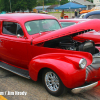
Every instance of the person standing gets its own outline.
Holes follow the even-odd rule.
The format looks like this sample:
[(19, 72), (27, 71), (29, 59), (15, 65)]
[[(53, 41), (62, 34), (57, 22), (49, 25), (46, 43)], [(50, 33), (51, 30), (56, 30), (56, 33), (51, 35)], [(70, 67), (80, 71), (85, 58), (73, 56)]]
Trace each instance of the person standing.
[(81, 7), (79, 10), (79, 15), (81, 11)]
[(63, 9), (60, 16), (62, 20), (64, 17), (64, 10)]
[(77, 17), (77, 10), (75, 8), (75, 17)]

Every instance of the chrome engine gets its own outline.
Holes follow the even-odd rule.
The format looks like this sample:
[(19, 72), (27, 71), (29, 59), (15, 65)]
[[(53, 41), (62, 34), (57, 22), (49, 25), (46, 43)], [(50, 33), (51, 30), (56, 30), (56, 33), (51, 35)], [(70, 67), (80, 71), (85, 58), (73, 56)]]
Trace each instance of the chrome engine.
[(70, 50), (81, 51), (88, 52), (92, 54), (94, 54), (98, 52), (96, 51), (95, 53), (95, 46), (93, 41), (89, 40), (86, 41), (86, 40), (83, 42), (79, 42), (72, 39), (71, 36), (64, 36), (66, 37), (61, 37), (53, 40), (47, 41), (44, 43), (44, 47), (57, 48), (65, 49), (66, 50)]
[(75, 41), (74, 41), (71, 43), (72, 42), (68, 43), (64, 43), (60, 42), (60, 47), (63, 49), (69, 50), (82, 51), (88, 52), (92, 54), (95, 54), (95, 49), (94, 42), (89, 40), (90, 41), (86, 41), (82, 43)]

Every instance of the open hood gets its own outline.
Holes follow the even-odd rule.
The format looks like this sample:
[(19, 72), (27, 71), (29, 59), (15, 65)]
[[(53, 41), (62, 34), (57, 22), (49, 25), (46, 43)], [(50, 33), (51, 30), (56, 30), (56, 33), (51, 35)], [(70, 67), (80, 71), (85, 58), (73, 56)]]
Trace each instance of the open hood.
[(44, 35), (36, 38), (34, 39), (33, 40), (33, 44), (37, 44), (47, 41), (61, 37), (73, 34), (73, 35), (77, 36), (75, 35), (83, 34), (83, 33), (88, 31), (89, 30), (94, 30), (99, 31), (100, 29), (100, 20), (98, 19), (93, 19), (95, 20), (91, 20), (80, 23), (67, 27), (54, 31)]

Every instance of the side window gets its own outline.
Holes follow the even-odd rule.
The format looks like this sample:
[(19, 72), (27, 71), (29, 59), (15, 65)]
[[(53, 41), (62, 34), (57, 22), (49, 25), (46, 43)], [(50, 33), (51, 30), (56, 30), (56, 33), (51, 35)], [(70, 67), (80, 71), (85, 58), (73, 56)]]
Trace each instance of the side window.
[(17, 33), (17, 24), (12, 22), (3, 22), (3, 33), (5, 34), (16, 35)]
[(17, 25), (17, 34), (21, 35), (22, 37), (24, 34), (20, 25), (18, 23)]
[(14, 35), (18, 35), (18, 34), (22, 36), (23, 35), (24, 35), (21, 27), (18, 23), (10, 22), (3, 22), (3, 33), (5, 34)]

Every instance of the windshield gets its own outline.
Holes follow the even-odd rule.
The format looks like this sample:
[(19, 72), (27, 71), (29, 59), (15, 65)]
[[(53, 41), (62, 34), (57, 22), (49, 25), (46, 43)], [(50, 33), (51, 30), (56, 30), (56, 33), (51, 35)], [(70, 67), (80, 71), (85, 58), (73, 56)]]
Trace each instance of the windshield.
[(26, 31), (27, 29), (28, 34), (33, 35), (33, 34), (47, 31), (51, 31), (56, 30), (61, 28), (58, 22), (59, 21), (57, 21), (53, 19), (46, 19), (44, 20), (40, 20), (30, 21), (25, 23)]
[(60, 22), (62, 27), (65, 28), (63, 27), (67, 27), (75, 24), (75, 22)]
[(87, 20), (88, 19), (100, 19), (100, 14), (94, 14), (96, 15), (92, 15), (88, 16)]

